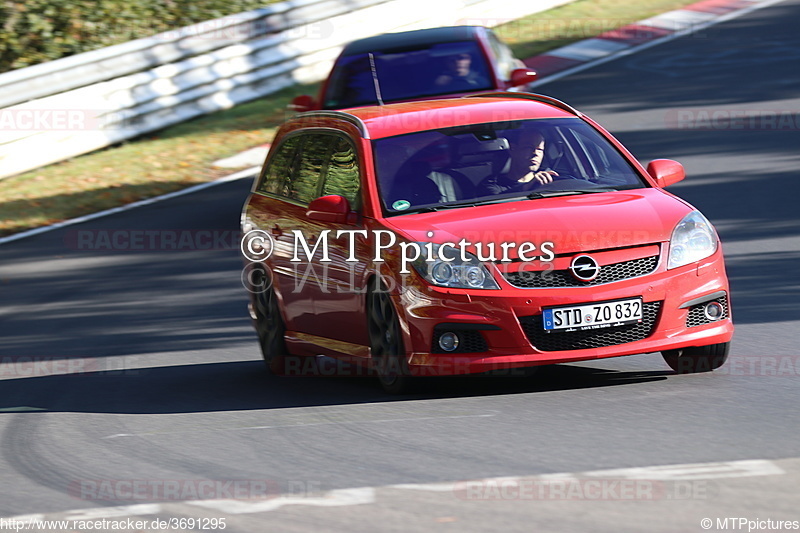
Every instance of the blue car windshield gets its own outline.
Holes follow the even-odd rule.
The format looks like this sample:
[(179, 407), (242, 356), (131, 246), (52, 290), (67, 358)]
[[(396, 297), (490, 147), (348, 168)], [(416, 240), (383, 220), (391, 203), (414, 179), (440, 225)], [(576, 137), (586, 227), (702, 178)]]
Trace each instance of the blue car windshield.
[(554, 119), (516, 120), (499, 123), (480, 124), (419, 132), (375, 140), (373, 146), (378, 184), (386, 215), (392, 215), (521, 199), (633, 189), (648, 186), (629, 161), (600, 133), (578, 117)]
[(424, 48), (384, 51), (342, 57), (335, 66), (324, 97), (323, 108), (335, 109), (378, 103), (378, 90), (384, 103), (441, 95), (462, 93), (492, 89), (493, 85), (490, 67), (476, 42), (471, 41), (431, 44)]

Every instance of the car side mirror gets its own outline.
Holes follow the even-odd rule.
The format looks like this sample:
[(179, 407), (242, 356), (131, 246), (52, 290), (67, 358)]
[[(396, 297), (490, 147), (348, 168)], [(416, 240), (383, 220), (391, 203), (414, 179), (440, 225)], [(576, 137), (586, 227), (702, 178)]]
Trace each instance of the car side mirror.
[(315, 109), (316, 105), (316, 101), (312, 96), (308, 95), (301, 95), (294, 98), (290, 103), (289, 108), (296, 112), (302, 112), (309, 111)]
[(322, 222), (328, 222), (332, 223), (343, 224), (351, 222), (351, 208), (348, 200), (342, 196), (338, 195), (328, 195), (317, 198), (310, 203), (306, 212), (306, 216), (311, 220)]
[(647, 167), (647, 171), (656, 181), (658, 186), (662, 188), (666, 187), (682, 180), (685, 178), (685, 171), (683, 165), (677, 161), (666, 159), (657, 159), (650, 162)]
[(509, 87), (516, 87), (528, 84), (538, 79), (538, 74), (534, 70), (526, 68), (519, 68), (513, 70), (511, 73), (509, 83), (508, 81)]

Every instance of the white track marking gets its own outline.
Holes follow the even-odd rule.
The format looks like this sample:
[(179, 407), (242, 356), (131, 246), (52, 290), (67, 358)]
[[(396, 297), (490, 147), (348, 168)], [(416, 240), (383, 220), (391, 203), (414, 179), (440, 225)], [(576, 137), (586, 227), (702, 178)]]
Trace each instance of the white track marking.
[(745, 477), (786, 474), (782, 469), (770, 461), (764, 460), (744, 460), (727, 462), (672, 465), (638, 468), (616, 469), (591, 472), (584, 475), (595, 477), (608, 477), (626, 479), (640, 479), (674, 481), (681, 480), (715, 479)]
[(689, 10), (679, 9), (652, 17), (634, 24), (648, 27), (652, 27), (675, 31), (687, 30), (716, 19), (720, 16), (714, 13)]
[(606, 39), (587, 39), (552, 51), (547, 53), (547, 55), (582, 61), (588, 61), (604, 57), (630, 47), (626, 44)]
[(113, 518), (131, 516), (136, 516), (158, 514), (161, 510), (160, 504), (136, 504), (134, 505), (96, 508), (92, 509), (84, 509), (72, 511), (65, 513), (65, 519), (78, 520), (95, 520), (105, 518)]
[(216, 510), (229, 514), (248, 514), (273, 511), (286, 505), (306, 505), (327, 507), (348, 506), (375, 503), (375, 488), (354, 488), (333, 490), (316, 497), (294, 497), (290, 496), (255, 502), (240, 500), (217, 500), (189, 501), (188, 504)]
[[(379, 490), (388, 489), (444, 493), (461, 491), (469, 484), (482, 484), (488, 486), (499, 486), (503, 483), (513, 483), (525, 480), (544, 481), (563, 481), (592, 479), (670, 481), (722, 479), (778, 475), (785, 475), (785, 471), (770, 460), (741, 460), (737, 461), (669, 465), (588, 471), (573, 473), (560, 473), (525, 476), (509, 476), (452, 482), (399, 484), (380, 487), (363, 487), (333, 490), (310, 496), (294, 496), (290, 495), (257, 501), (224, 499), (172, 501), (168, 504), (180, 503), (214, 510), (228, 514), (247, 514), (269, 512), (287, 505), (304, 505), (324, 507), (354, 506), (375, 503)], [(163, 510), (163, 504), (138, 504), (125, 506), (74, 510), (63, 513), (65, 519), (92, 519), (157, 514)], [(42, 513), (2, 518), (7, 521), (26, 522), (45, 519)]]
[[(604, 478), (609, 479), (665, 481), (700, 480), (777, 475), (785, 474), (784, 470), (768, 460), (744, 460), (725, 462), (670, 465), (601, 470), (572, 473), (559, 473), (530, 476), (511, 476), (490, 478), (467, 481), (471, 483), (482, 483), (499, 484), (505, 482), (515, 482), (525, 479), (534, 479), (544, 481), (576, 480), (588, 478)], [(455, 482), (420, 484), (403, 484), (393, 485), (388, 488), (436, 492), (454, 491), (465, 485), (466, 481)]]

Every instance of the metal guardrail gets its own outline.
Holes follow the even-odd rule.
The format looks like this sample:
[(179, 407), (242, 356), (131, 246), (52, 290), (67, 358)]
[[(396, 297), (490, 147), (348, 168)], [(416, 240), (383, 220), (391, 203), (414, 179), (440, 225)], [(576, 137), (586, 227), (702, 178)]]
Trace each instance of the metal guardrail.
[(344, 43), (379, 33), (445, 25), (472, 24), (491, 26), (565, 3), (570, 0), (436, 0), (294, 0), (202, 23), (145, 38), (14, 71), (0, 75), (0, 179), (95, 150), (205, 114), (261, 97), (296, 83), (311, 83), (325, 77)]

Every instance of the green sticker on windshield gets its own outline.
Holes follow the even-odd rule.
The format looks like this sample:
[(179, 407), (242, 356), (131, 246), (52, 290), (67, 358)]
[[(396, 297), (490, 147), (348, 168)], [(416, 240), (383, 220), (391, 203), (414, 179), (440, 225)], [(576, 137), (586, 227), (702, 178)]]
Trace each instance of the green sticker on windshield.
[(397, 200), (392, 204), (392, 208), (395, 210), (404, 210), (408, 209), (411, 205), (410, 201), (404, 200)]

